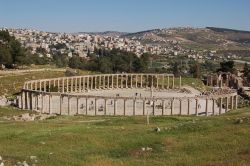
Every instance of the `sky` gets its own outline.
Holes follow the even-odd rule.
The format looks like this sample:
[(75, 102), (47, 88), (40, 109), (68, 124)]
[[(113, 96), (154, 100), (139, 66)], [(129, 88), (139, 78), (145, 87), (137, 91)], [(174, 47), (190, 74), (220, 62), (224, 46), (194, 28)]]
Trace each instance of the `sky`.
[(159, 28), (180, 27), (206, 27), (208, 26), (246, 30), (250, 31), (250, 0), (0, 0), (0, 27), (15, 28), (28, 28), (52, 32), (93, 32), (110, 31), (133, 32)]

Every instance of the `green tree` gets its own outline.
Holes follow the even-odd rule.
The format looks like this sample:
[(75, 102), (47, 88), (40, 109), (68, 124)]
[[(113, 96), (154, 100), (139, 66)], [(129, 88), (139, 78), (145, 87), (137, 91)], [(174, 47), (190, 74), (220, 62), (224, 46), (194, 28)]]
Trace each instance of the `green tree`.
[(180, 72), (179, 66), (177, 62), (176, 62), (172, 64), (172, 71), (175, 76), (180, 76), (181, 73)]
[(194, 64), (190, 69), (190, 73), (193, 75), (194, 78), (201, 78), (201, 69), (199, 68), (201, 68), (199, 63)]
[(0, 47), (0, 64), (3, 64), (7, 67), (11, 67), (13, 61), (12, 58), (10, 51), (6, 48), (2, 47)]
[(68, 64), (70, 68), (77, 69), (84, 69), (84, 63), (83, 59), (77, 56), (73, 56), (73, 57), (69, 59), (69, 64)]
[(221, 62), (220, 65), (220, 69), (218, 69), (218, 71), (225, 72), (231, 72), (231, 74), (234, 70), (234, 61), (223, 61), (225, 62)]
[(112, 67), (112, 63), (109, 58), (101, 58), (99, 61), (99, 71), (103, 73), (112, 73), (113, 72)]
[(246, 77), (250, 74), (250, 70), (248, 64), (246, 62), (243, 69), (244, 76)]

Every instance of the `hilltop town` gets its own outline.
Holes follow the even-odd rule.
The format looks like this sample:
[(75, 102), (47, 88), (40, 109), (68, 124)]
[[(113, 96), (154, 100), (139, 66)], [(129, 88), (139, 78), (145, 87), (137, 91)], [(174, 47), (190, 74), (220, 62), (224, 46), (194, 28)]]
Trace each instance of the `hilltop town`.
[(99, 49), (105, 49), (109, 50), (116, 49), (134, 53), (139, 56), (146, 53), (168, 57), (173, 57), (179, 55), (184, 56), (189, 59), (199, 60), (200, 59), (208, 60), (227, 59), (244, 59), (250, 57), (249, 42), (250, 36), (249, 32), (224, 29), (214, 28), (190, 28), (180, 28), (158, 29), (134, 33), (105, 32), (103, 33), (59, 33), (47, 32), (30, 29), (8, 29), (9, 33), (21, 42), (26, 48), (30, 49), (33, 54), (38, 53), (40, 57), (46, 57), (51, 58), (54, 54), (59, 53), (64, 54), (71, 58), (74, 55), (84, 58), (86, 58), (96, 50)]

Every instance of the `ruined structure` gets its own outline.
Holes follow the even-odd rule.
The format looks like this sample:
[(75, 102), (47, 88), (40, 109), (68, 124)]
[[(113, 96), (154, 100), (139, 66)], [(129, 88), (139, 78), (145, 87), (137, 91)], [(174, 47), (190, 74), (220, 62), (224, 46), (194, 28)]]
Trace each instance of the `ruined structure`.
[[(181, 77), (176, 78), (171, 74), (102, 74), (98, 75), (90, 75), (49, 79), (26, 81), (17, 102), (19, 108), (36, 111), (43, 113), (65, 115), (75, 115), (79, 114), (95, 116), (96, 115), (128, 116), (149, 114), (154, 115), (204, 115), (206, 116), (220, 114), (224, 113), (232, 109), (237, 109), (237, 93), (234, 91), (216, 94), (193, 94), (182, 88)], [(110, 94), (112, 90), (115, 94)], [(124, 94), (130, 92), (132, 92), (127, 95)]]

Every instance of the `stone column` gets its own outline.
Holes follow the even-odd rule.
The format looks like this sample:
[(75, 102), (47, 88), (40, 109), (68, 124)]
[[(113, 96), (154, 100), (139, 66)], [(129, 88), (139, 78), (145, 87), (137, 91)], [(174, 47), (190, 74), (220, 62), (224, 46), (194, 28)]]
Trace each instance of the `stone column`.
[(66, 78), (66, 91), (68, 94), (69, 90), (69, 78)]
[(103, 77), (103, 89), (107, 88), (106, 87), (105, 74)]
[(68, 115), (70, 115), (71, 107), (71, 102), (69, 94), (67, 97), (68, 97)]
[(128, 75), (126, 73), (126, 82), (125, 80), (126, 84), (126, 88), (128, 88)]
[(30, 94), (30, 110), (33, 111), (33, 93), (32, 92), (28, 93)]
[(42, 98), (41, 103), (42, 101), (41, 106), (41, 113), (44, 113), (44, 93), (42, 93)]
[(219, 114), (223, 113), (222, 112), (222, 107), (223, 99), (221, 97), (219, 100), (220, 104), (219, 102)]
[(98, 88), (100, 91), (102, 83), (101, 75), (99, 75), (99, 79)]
[(207, 76), (207, 80), (206, 85), (209, 86), (210, 78), (210, 76)]
[(78, 78), (76, 76), (75, 81), (75, 92), (78, 92)]
[(186, 114), (190, 115), (190, 99), (187, 99), (188, 105), (188, 113)]
[(44, 85), (44, 92), (48, 91), (47, 90), (46, 87), (47, 81), (45, 81), (47, 80), (43, 81)]
[(228, 110), (229, 106), (228, 108), (229, 104), (228, 97), (226, 97), (226, 107), (225, 112), (226, 112), (230, 111)]
[(49, 90), (47, 91), (51, 92), (51, 80), (48, 80), (49, 85), (47, 86), (49, 86)]
[(179, 103), (180, 101), (180, 110), (179, 115), (182, 115), (182, 100), (180, 98)]
[(116, 115), (117, 109), (117, 101), (118, 100), (114, 99), (114, 115)]
[(95, 98), (95, 117), (97, 115), (97, 111), (98, 107), (97, 98)]
[(95, 82), (95, 84), (94, 89), (97, 90), (98, 88), (97, 84), (98, 80), (97, 81), (97, 76), (94, 76)]
[(153, 101), (153, 117), (155, 114), (155, 101)]
[(38, 104), (40, 103), (38, 103), (39, 99), (38, 98), (38, 94), (36, 94), (35, 97), (35, 110), (38, 111), (39, 110), (38, 106), (39, 108)]
[[(77, 101), (76, 105), (77, 109), (77, 113), (75, 114), (79, 115), (79, 96), (77, 96)], [(80, 79), (81, 81), (81, 78)]]
[(143, 100), (143, 115), (145, 115), (146, 107), (146, 100)]
[(107, 115), (107, 99), (104, 99), (104, 115)]
[(211, 114), (215, 115), (215, 99), (212, 99), (213, 104), (212, 102), (213, 105), (212, 106), (212, 111), (213, 113)]
[(174, 99), (175, 101), (174, 97), (171, 101), (171, 115), (173, 115), (174, 109)]
[(134, 99), (133, 102), (133, 114), (135, 117), (136, 111), (136, 99)]
[(30, 93), (26, 91), (25, 94), (25, 107), (26, 105), (25, 109), (29, 109), (29, 95), (28, 94)]
[(31, 90), (33, 90), (33, 86), (34, 82), (32, 80), (31, 85)]
[(206, 103), (205, 108), (206, 116), (208, 116), (208, 99), (206, 97)]
[(93, 76), (90, 76), (89, 78), (90, 84), (90, 88), (92, 91), (93, 87)]
[(119, 86), (119, 75), (117, 73), (116, 78), (117, 78), (116, 81), (116, 87), (118, 90)]
[(63, 98), (61, 94), (60, 95), (60, 115), (62, 115), (62, 108)]
[(35, 81), (35, 91), (37, 91), (38, 87), (37, 83), (39, 82)]
[(123, 87), (123, 75), (119, 75), (121, 76), (121, 85), (120, 83), (122, 89)]
[(235, 109), (238, 109), (238, 95), (236, 95), (235, 98)]
[(60, 92), (60, 79), (58, 79), (58, 92)]
[(51, 97), (53, 96), (49, 95), (48, 94), (49, 100), (49, 104), (48, 102), (49, 106), (49, 114), (51, 114)]
[(86, 115), (88, 115), (88, 99), (87, 96), (85, 100), (87, 101), (85, 101), (86, 103), (85, 102), (86, 106)]
[(197, 117), (198, 115), (198, 111), (199, 113), (198, 108), (199, 110), (198, 105), (199, 104), (198, 101), (199, 103), (198, 99), (195, 99), (196, 103), (195, 113)]
[(234, 108), (234, 98), (235, 97), (231, 96), (231, 110), (235, 109)]
[(24, 109), (25, 109), (26, 105), (25, 107), (25, 92), (23, 90), (21, 93), (21, 108)]
[(83, 91), (85, 91), (86, 87), (86, 83), (85, 79), (86, 77), (84, 75), (82, 82), (83, 80)]
[(111, 75), (112, 79), (111, 80), (112, 84), (111, 82), (111, 88), (114, 89), (114, 75)]
[(82, 92), (82, 77), (80, 77), (79, 80), (79, 92)]
[(86, 79), (87, 83), (86, 90), (89, 90), (89, 76), (87, 76), (87, 81)]
[(71, 78), (71, 87), (70, 85), (71, 89), (70, 92), (73, 92), (73, 78)]
[(124, 108), (123, 112), (124, 110), (123, 115), (126, 116), (126, 99), (124, 99)]
[(110, 80), (109, 82), (110, 76), (108, 74), (107, 79), (107, 88), (110, 89)]
[(162, 117), (164, 115), (165, 111), (165, 100), (162, 100)]
[(63, 77), (62, 79), (62, 93), (66, 92), (65, 91), (65, 81)]

